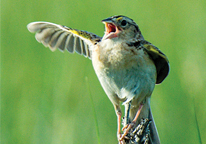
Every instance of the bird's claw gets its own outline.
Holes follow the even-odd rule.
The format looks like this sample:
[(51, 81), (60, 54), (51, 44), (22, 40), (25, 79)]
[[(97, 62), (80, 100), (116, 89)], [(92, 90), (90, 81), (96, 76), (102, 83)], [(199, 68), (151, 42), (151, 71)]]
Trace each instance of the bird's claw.
[(125, 142), (122, 138), (122, 134), (120, 133), (118, 133), (117, 136), (119, 143), (117, 144), (125, 144)]
[(132, 128), (134, 127), (135, 123), (136, 122), (130, 122), (132, 123), (128, 124), (122, 128), (122, 131), (126, 131), (124, 133), (119, 140), (121, 141), (121, 140), (125, 139), (129, 139), (129, 137), (127, 137), (127, 135)]

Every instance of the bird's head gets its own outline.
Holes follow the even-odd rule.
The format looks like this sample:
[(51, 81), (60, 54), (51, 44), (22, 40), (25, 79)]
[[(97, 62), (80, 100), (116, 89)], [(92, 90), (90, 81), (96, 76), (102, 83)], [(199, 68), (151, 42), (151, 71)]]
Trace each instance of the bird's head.
[(118, 16), (114, 16), (107, 18), (101, 21), (105, 24), (105, 34), (103, 38), (106, 39), (120, 38), (121, 39), (128, 40), (136, 38), (139, 39), (144, 37), (142, 36), (138, 26), (133, 20), (125, 16), (120, 15)]

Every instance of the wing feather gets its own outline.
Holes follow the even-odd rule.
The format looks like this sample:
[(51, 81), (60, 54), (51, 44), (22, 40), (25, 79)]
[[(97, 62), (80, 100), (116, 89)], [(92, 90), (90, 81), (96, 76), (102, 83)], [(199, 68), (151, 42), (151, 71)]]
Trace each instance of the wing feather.
[(29, 24), (28, 23), (27, 27), (30, 32), (35, 33), (36, 33), (35, 37), (38, 42), (42, 43), (45, 47), (49, 47), (52, 51), (56, 50), (57, 48), (62, 51), (67, 50), (71, 53), (77, 52), (77, 53), (85, 56), (91, 58), (91, 47), (102, 39), (98, 36), (92, 33), (87, 32), (78, 30), (52, 23), (48, 22), (33, 22)]
[(169, 73), (169, 68), (170, 70), (169, 63), (169, 62), (165, 54), (163, 53), (156, 47), (150, 43), (146, 41), (145, 41), (143, 46), (144, 46), (146, 51), (147, 51), (148, 54), (154, 62), (155, 65), (157, 70), (157, 77), (156, 84), (159, 84), (166, 78)]
[(64, 32), (59, 39), (58, 43), (57, 44), (57, 48), (58, 46), (59, 50), (64, 51), (65, 49), (66, 40), (69, 34), (68, 34)]
[(78, 54), (82, 54), (82, 51), (79, 37), (76, 37), (76, 48), (75, 49)]
[(70, 35), (67, 40), (68, 41), (68, 45), (66, 45), (66, 49), (71, 53), (75, 52), (74, 51), (74, 41), (75, 37), (71, 35)]

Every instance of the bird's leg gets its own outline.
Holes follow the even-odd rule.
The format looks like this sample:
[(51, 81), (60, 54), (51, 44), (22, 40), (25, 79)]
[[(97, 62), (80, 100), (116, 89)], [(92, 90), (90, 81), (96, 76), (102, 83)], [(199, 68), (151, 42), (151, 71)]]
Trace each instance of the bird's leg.
[(120, 139), (120, 141), (122, 141), (126, 135), (127, 135), (129, 131), (135, 124), (137, 120), (139, 115), (140, 115), (141, 110), (143, 106), (143, 104), (140, 104), (139, 108), (132, 122), (124, 127), (123, 128), (122, 130), (125, 130), (126, 128), (126, 130)]
[(124, 126), (128, 125), (129, 121), (129, 113), (131, 105), (131, 101), (127, 104), (126, 105), (128, 106), (125, 106), (125, 113)]
[(121, 116), (122, 114), (121, 113), (117, 113), (117, 124), (118, 122), (117, 130), (117, 134), (118, 140), (121, 136)]
[(115, 111), (117, 116), (117, 134), (118, 140), (121, 136), (121, 118), (122, 114), (121, 109), (119, 105), (116, 105), (114, 104)]
[(121, 118), (122, 114), (121, 109), (119, 105), (114, 105), (115, 110), (117, 117), (117, 125), (118, 123), (117, 128), (117, 138), (119, 142), (119, 144), (125, 144), (124, 140), (122, 140), (124, 139), (120, 140), (122, 136), (120, 135), (122, 135), (121, 132)]

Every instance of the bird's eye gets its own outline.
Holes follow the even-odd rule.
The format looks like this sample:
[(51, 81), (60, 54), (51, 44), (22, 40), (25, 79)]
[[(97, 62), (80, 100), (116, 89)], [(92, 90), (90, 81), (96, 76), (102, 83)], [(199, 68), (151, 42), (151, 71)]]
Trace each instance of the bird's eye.
[(126, 26), (127, 25), (127, 21), (126, 20), (122, 20), (121, 24), (122, 26)]

